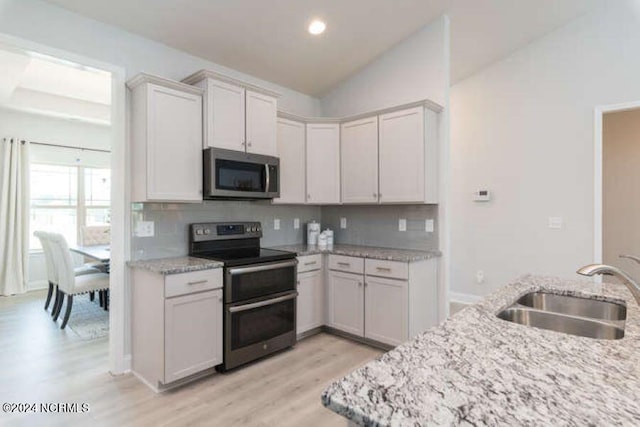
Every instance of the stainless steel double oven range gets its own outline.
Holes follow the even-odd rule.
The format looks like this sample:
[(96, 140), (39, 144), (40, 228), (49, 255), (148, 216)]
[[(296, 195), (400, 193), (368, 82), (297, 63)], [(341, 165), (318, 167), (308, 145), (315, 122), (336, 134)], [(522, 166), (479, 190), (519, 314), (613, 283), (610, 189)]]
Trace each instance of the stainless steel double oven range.
[(259, 222), (216, 222), (191, 224), (189, 232), (189, 256), (222, 261), (224, 265), (224, 361), (219, 370), (228, 370), (275, 352), (294, 345), (296, 341), (296, 284), (297, 262), (295, 253), (261, 248), (260, 241), (262, 230)]

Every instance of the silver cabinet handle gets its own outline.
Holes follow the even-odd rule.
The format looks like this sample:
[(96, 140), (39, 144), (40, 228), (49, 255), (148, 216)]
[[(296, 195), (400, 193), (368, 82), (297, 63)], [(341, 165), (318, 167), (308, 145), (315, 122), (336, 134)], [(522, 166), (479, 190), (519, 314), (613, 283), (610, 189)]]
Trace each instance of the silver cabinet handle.
[(373, 193), (373, 197), (376, 198), (378, 197), (377, 193)]
[(203, 284), (207, 283), (207, 280), (201, 280), (197, 281), (193, 281), (186, 283), (189, 285), (194, 285)]
[(252, 144), (249, 140), (247, 143), (250, 148), (252, 145)]
[(337, 262), (337, 264), (343, 266), (348, 266), (346, 267), (350, 266), (350, 263), (342, 262)]
[(307, 194), (307, 198), (310, 199), (311, 199), (311, 195), (309, 194)]
[(364, 286), (367, 287), (368, 285), (368, 283), (366, 282), (364, 282)]
[(361, 287), (362, 286), (362, 282), (358, 282), (358, 286)]
[(384, 271), (391, 272), (391, 268), (383, 267), (377, 267), (375, 268), (379, 271)]
[(314, 265), (318, 262), (314, 261), (312, 262), (308, 262), (304, 263), (305, 266)]
[[(265, 178), (266, 176), (265, 190), (266, 192), (270, 192), (270, 175), (269, 164), (265, 164)], [(249, 146), (251, 145), (250, 143)]]
[(228, 308), (230, 313), (235, 313), (249, 310), (266, 306), (275, 304), (293, 299), (295, 299), (298, 295), (297, 291), (287, 295), (271, 299), (264, 301), (260, 301), (255, 303), (242, 305)]

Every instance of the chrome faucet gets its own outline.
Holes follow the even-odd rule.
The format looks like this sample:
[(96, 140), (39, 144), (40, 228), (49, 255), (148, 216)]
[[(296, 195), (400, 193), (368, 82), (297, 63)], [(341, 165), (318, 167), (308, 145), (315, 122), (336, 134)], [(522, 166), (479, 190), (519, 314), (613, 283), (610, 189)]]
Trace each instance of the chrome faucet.
[(630, 259), (640, 264), (640, 257), (639, 257), (632, 255), (624, 254), (619, 255), (620, 258)]
[[(625, 286), (627, 287), (634, 297), (637, 303), (640, 305), (640, 286), (625, 272), (617, 267), (601, 264), (589, 264), (577, 270), (577, 273), (585, 276), (593, 276), (597, 274), (614, 276), (620, 279)], [(637, 262), (640, 262), (639, 258)]]

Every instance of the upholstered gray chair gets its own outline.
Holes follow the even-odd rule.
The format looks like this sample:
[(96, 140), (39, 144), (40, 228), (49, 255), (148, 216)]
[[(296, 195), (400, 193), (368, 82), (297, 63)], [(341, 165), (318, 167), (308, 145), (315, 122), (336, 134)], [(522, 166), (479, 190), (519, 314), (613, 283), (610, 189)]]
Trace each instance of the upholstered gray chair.
[(65, 328), (68, 322), (72, 308), (74, 296), (95, 291), (104, 291), (109, 289), (109, 275), (104, 273), (87, 274), (76, 276), (74, 266), (66, 239), (61, 234), (55, 233), (48, 233), (48, 239), (53, 250), (53, 258), (58, 277), (58, 286), (53, 311), (54, 321), (57, 321), (62, 308), (64, 297), (67, 296), (66, 311), (61, 325), (61, 329)]

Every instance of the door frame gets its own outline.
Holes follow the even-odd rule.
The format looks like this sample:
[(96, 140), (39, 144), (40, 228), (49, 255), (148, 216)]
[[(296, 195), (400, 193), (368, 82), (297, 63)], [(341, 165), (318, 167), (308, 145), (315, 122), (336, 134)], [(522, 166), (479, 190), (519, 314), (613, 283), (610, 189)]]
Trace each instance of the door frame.
[(129, 275), (126, 264), (130, 254), (130, 220), (131, 216), (129, 178), (129, 149), (126, 134), (126, 73), (123, 67), (100, 61), (95, 59), (0, 32), (0, 47), (12, 48), (26, 51), (30, 51), (98, 69), (111, 73), (111, 119), (111, 164), (112, 178), (111, 201), (111, 248), (110, 279), (109, 342), (109, 370), (114, 376), (129, 371), (131, 366), (131, 355), (127, 354), (130, 316), (127, 316), (129, 301)]
[[(594, 243), (593, 262), (599, 264), (603, 262), (603, 163), (603, 116), (607, 113), (620, 112), (638, 109), (640, 108), (640, 101), (632, 101), (634, 102), (596, 106), (594, 112)], [(597, 281), (601, 281), (601, 276), (597, 276)]]

